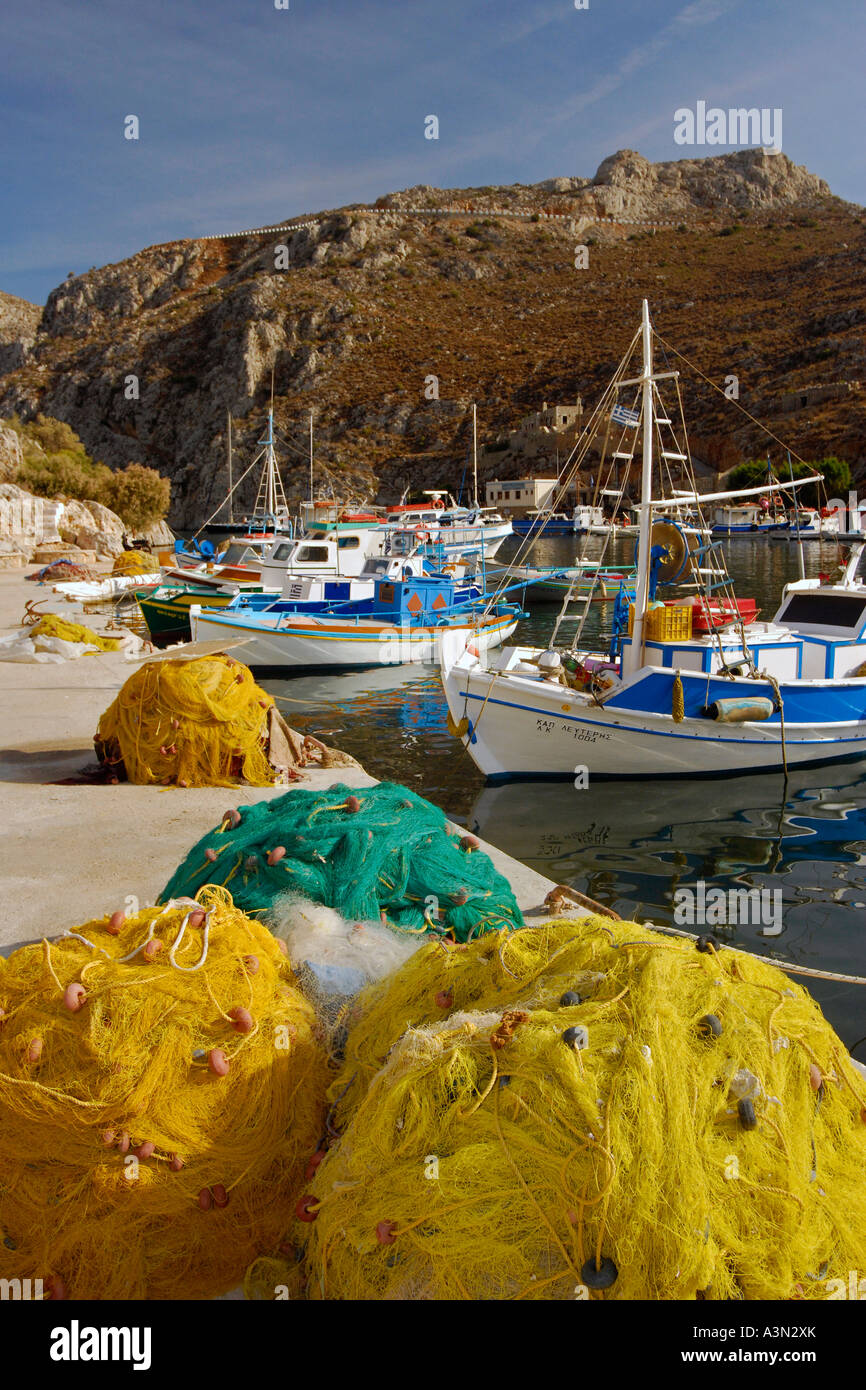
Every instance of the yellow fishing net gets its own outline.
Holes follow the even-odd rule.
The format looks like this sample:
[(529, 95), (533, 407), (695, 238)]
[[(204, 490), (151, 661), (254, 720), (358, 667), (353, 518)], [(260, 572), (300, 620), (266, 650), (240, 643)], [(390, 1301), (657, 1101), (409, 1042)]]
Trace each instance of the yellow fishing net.
[(296, 990), (288, 962), (267, 930), (235, 909), (225, 890), (202, 890), (198, 902), (96, 920), (57, 940), (19, 948), (0, 967), (0, 1279), (42, 1279), (46, 1293), (73, 1298), (201, 1298), (218, 1294), (240, 1282), (249, 1263), (277, 1249), (290, 1225), (299, 1183), (322, 1130), (325, 1064), (311, 1008)]
[(298, 1205), (308, 1234), (307, 1265), (311, 1296), (343, 1299), (804, 1299), (828, 1297), (829, 1280), (866, 1266), (866, 1085), (810, 996), (780, 971), (737, 951), (702, 949), (631, 924), (593, 917), (487, 936), (467, 946), (426, 943), (395, 975), (363, 992), (350, 1028), (342, 1071), (330, 1091), (333, 1144)]
[(159, 661), (144, 663), (125, 683), (114, 702), (101, 716), (94, 742), (99, 760), (115, 767), (135, 784), (161, 783), (182, 786), (235, 785), (242, 782), (252, 786), (272, 785), (276, 774), (267, 757), (268, 713), (274, 701), (256, 684), (248, 667), (223, 654), (189, 661)]
[(66, 620), (58, 614), (50, 613), (43, 616), (30, 631), (30, 637), (44, 635), (75, 643), (87, 643), (95, 646), (102, 651), (116, 650), (120, 645), (120, 640), (101, 637), (86, 626)]
[(157, 571), (160, 567), (157, 557), (146, 551), (132, 550), (123, 552), (114, 559), (112, 574), (129, 575), (149, 573)]

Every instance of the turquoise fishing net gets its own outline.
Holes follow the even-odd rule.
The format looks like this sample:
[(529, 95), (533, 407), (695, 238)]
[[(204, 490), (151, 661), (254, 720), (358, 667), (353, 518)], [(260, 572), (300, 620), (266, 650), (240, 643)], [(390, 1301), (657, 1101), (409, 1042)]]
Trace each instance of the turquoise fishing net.
[(332, 908), (348, 920), (373, 921), (384, 913), (388, 922), (402, 929), (437, 932), (463, 942), (489, 931), (523, 926), (523, 918), (510, 886), (485, 853), (471, 847), (464, 836), (451, 832), (442, 811), (400, 784), (382, 783), (370, 788), (351, 788), (340, 783), (321, 793), (297, 788), (281, 797), (238, 808), (239, 824), (233, 825), (229, 817), (195, 844), (162, 892), (160, 901), (194, 894), (207, 883), (225, 886), (243, 912), (267, 915), (276, 897), (292, 892)]

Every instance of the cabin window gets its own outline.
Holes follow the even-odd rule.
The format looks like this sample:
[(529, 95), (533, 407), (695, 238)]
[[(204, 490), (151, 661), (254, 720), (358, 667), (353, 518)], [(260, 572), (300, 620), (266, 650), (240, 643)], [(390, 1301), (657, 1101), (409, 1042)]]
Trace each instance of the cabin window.
[(826, 593), (815, 591), (795, 593), (789, 597), (788, 604), (779, 616), (779, 623), (845, 628), (853, 631), (859, 627), (866, 610), (866, 603), (860, 596)]
[(301, 547), (297, 556), (298, 563), (322, 564), (327, 563), (329, 559), (329, 551), (326, 545), (317, 546), (313, 545), (307, 545)]
[(359, 548), (360, 544), (360, 539), (356, 536), (342, 536), (338, 538), (338, 548), (341, 550), (346, 550)]
[(273, 558), (278, 561), (286, 561), (289, 557), (293, 548), (291, 544), (281, 544), (276, 549), (274, 553)]

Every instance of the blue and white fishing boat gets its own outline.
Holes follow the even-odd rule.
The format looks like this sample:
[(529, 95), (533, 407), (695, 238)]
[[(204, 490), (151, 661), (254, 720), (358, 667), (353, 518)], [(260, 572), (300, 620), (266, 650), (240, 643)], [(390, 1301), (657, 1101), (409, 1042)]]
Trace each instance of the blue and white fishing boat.
[[(239, 652), (246, 664), (258, 670), (284, 671), (349, 669), (436, 661), (444, 632), (458, 633), (461, 644), (483, 653), (511, 637), (523, 612), (518, 605), (498, 600), (490, 604), (479, 587), (465, 583), (455, 575), (413, 574), (402, 560), (382, 561), (386, 574), (371, 580), (372, 593), (352, 597), (351, 580), (325, 579), (322, 597), (239, 596), (228, 608), (212, 610), (196, 605), (189, 610), (193, 641), (244, 642)], [(396, 566), (395, 574), (386, 568)]]
[[(580, 645), (587, 596), (563, 604), (549, 649), (507, 646), (491, 660), (464, 646), (458, 633), (447, 633), (442, 643), (441, 670), (452, 727), (487, 778), (555, 776), (574, 778), (578, 767), (591, 777), (690, 777), (779, 770), (866, 756), (866, 593), (845, 583), (814, 587), (789, 586), (772, 621), (747, 621), (738, 613), (720, 542), (690, 534), (674, 520), (654, 521), (670, 507), (670, 499), (653, 495), (654, 461), (664, 475), (667, 460), (689, 463), (684, 425), (660, 395), (677, 373), (653, 370), (653, 330), (644, 300), (642, 324), (603, 399), (606, 409), (626, 390), (640, 406), (642, 449), (640, 521), (636, 594), (628, 613), (629, 631), (620, 631), (608, 652), (591, 651)], [(697, 508), (766, 492), (761, 488), (714, 494), (677, 494), (677, 501)], [(695, 613), (709, 615), (720, 607), (730, 611), (701, 634), (692, 632)], [(557, 645), (559, 630), (569, 620), (577, 625), (573, 640)], [(628, 366), (640, 342), (643, 353), (640, 373), (628, 378)], [(817, 476), (785, 484), (786, 491), (821, 479)], [(675, 597), (665, 604), (656, 595), (663, 584)]]

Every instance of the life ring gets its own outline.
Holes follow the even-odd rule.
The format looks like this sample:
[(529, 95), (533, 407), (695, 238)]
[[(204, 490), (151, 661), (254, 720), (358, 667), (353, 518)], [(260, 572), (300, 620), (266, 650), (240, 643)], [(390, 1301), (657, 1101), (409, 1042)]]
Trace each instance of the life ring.
[(441, 498), (437, 498), (432, 502), (432, 506), (434, 510), (444, 510), (444, 503)]
[(419, 527), (415, 529), (414, 535), (416, 540), (420, 542), (429, 542), (431, 537), (429, 531), (422, 527)]

